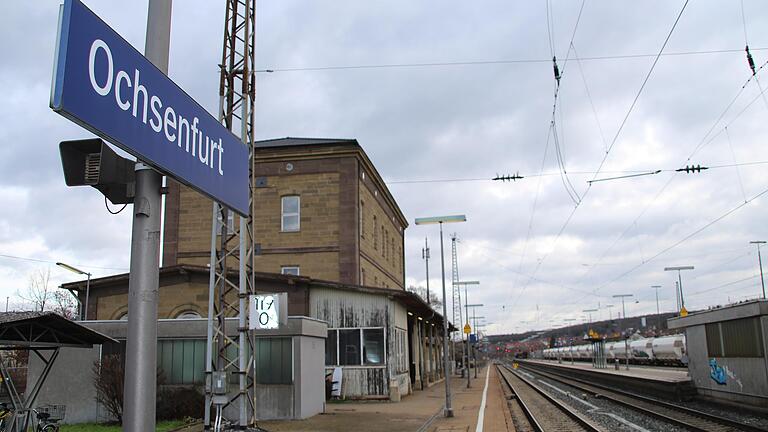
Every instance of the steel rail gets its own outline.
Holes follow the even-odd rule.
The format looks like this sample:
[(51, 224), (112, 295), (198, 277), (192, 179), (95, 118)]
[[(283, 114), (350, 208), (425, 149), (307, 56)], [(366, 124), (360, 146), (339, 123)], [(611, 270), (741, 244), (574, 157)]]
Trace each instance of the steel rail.
[(704, 432), (721, 431), (725, 432), (736, 431), (768, 432), (768, 430), (759, 427), (665, 401), (586, 381), (578, 378), (568, 377), (561, 373), (551, 371), (545, 372), (532, 365), (527, 364), (523, 366), (535, 373), (552, 380), (575, 388), (598, 397), (612, 401), (626, 407), (691, 430)]
[(577, 426), (582, 430), (590, 432), (597, 432), (602, 430), (583, 417), (574, 409), (566, 405), (552, 396), (529, 380), (523, 377), (506, 365), (497, 365), (500, 375), (514, 395), (534, 430), (542, 432), (552, 430), (543, 426), (541, 421), (536, 417), (530, 407), (520, 395), (520, 388), (513, 385), (507, 375), (510, 374), (516, 379), (520, 381), (529, 389), (542, 398), (572, 421), (569, 425), (562, 429), (567, 431), (578, 430), (572, 427)]

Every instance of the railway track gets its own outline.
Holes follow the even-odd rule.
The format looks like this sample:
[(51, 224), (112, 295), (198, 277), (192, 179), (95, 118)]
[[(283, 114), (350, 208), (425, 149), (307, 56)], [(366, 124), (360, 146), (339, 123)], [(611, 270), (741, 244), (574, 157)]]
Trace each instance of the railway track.
[(528, 367), (529, 371), (553, 381), (570, 386), (599, 398), (612, 401), (636, 411), (693, 431), (708, 432), (734, 432), (739, 431), (768, 432), (768, 430), (762, 428), (664, 401), (619, 390), (573, 378), (568, 377), (558, 373), (540, 371), (536, 368)]
[(528, 380), (518, 375), (509, 368), (503, 365), (497, 365), (499, 374), (512, 394), (509, 404), (515, 423), (515, 427), (518, 432), (533, 431), (533, 432), (578, 431), (593, 432), (602, 430), (571, 408), (551, 396)]

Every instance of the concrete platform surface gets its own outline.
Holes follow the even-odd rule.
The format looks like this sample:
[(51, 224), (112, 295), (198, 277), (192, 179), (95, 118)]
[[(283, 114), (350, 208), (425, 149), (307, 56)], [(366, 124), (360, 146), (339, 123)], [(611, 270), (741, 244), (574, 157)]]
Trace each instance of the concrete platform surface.
[(670, 382), (683, 382), (690, 381), (687, 368), (667, 367), (659, 367), (635, 365), (630, 364), (630, 369), (626, 371), (626, 366), (621, 364), (619, 370), (616, 370), (614, 364), (608, 364), (607, 369), (599, 369), (593, 368), (591, 362), (574, 362), (572, 365), (570, 361), (564, 360), (561, 364), (553, 360), (538, 360), (528, 359), (526, 362), (543, 364), (553, 366), (557, 366), (565, 368), (571, 368), (594, 371), (594, 372), (619, 375), (636, 378), (651, 380), (656, 380)]
[[(321, 414), (305, 420), (289, 421), (259, 421), (259, 426), (271, 432), (326, 432), (349, 431), (380, 432), (475, 432), (479, 430), (487, 432), (505, 432), (514, 431), (495, 368), (491, 365), (491, 369), (487, 376), (488, 385), (486, 391), (486, 368), (478, 369), (478, 379), (471, 378), (471, 388), (466, 389), (466, 378), (452, 377), (452, 382), (454, 417), (445, 419), (442, 414), (444, 403), (444, 383), (440, 382), (423, 391), (417, 391), (397, 402), (352, 401), (326, 404), (326, 414)], [(483, 399), (484, 389), (486, 394), (482, 429), (477, 429), (478, 415)], [(201, 425), (194, 431), (202, 431)]]

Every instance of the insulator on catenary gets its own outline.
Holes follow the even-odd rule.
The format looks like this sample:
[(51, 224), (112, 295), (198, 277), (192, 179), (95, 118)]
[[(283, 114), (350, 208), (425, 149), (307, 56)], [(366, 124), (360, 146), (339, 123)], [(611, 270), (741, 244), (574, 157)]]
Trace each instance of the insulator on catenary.
[(748, 64), (752, 72), (753, 76), (756, 75), (756, 67), (752, 56), (750, 52), (749, 47), (747, 44), (745, 50), (746, 51)]
[(556, 56), (553, 56), (553, 63), (554, 75), (556, 80), (559, 86), (560, 79), (561, 77), (560, 73), (559, 68), (556, 61)]

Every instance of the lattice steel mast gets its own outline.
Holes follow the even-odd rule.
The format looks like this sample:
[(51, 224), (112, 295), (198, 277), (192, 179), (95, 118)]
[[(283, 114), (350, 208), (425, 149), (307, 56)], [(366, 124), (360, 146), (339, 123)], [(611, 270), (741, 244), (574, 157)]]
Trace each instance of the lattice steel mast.
[(457, 254), (457, 236), (455, 233), (451, 235), (452, 247), (452, 277), (453, 313), (452, 317), (454, 325), (458, 326), (459, 328), (463, 328), (463, 320), (461, 306), (461, 294), (459, 286), (457, 284), (459, 281)]
[[(221, 372), (235, 374), (238, 378), (238, 390), (223, 396), (224, 402), (217, 404), (220, 410), (237, 403), (238, 419), (231, 422), (240, 430), (254, 424), (253, 373), (253, 343), (248, 335), (247, 314), (247, 297), (254, 292), (253, 265), (253, 238), (254, 137), (255, 69), (255, 14), (256, 0), (226, 0), (226, 9), (222, 61), (220, 65), (220, 97), (218, 118), (227, 128), (240, 137), (249, 150), (249, 206), (252, 216), (229, 219), (229, 209), (217, 203), (213, 202), (211, 240), (211, 261), (209, 287), (208, 332), (207, 337), (204, 429), (209, 430), (213, 427), (212, 410), (215, 400), (213, 389), (213, 376)], [(238, 318), (237, 337), (227, 336), (226, 318)], [(236, 282), (227, 278), (228, 273), (233, 273), (235, 262), (240, 276)]]

